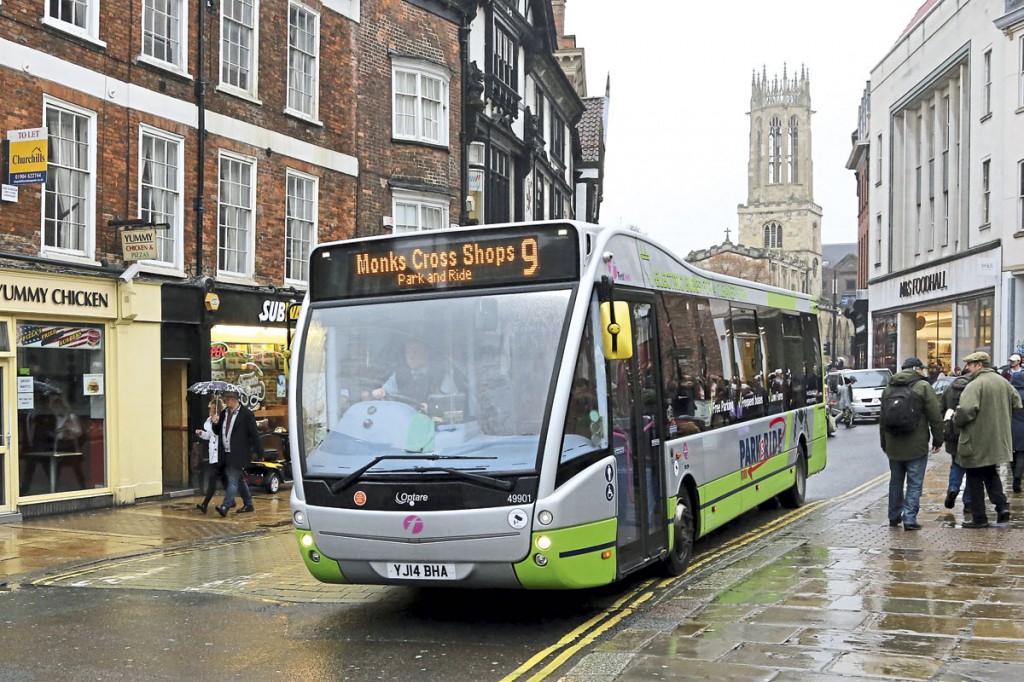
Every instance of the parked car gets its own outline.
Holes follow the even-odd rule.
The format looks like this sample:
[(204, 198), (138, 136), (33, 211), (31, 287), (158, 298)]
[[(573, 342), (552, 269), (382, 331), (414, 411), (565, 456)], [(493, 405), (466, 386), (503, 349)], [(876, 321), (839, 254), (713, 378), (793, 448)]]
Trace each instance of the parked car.
[(852, 406), (855, 420), (878, 420), (880, 413), (882, 392), (892, 375), (891, 371), (886, 368), (875, 368), (871, 369), (848, 369), (840, 371), (844, 378), (854, 378)]

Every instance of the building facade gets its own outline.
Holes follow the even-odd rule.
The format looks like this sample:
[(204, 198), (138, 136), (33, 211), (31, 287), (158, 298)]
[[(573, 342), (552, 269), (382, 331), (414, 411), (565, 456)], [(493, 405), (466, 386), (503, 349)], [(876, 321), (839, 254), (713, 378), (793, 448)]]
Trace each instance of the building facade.
[[(20, 406), (8, 419), (13, 438), (0, 454), (0, 515), (17, 516), (128, 503), (191, 486), (187, 457), (189, 432), (205, 412), (205, 401), (187, 398), (187, 385), (215, 375), (246, 384), (266, 397), (255, 407), (271, 420), (287, 394), (286, 319), (280, 311), (306, 288), (309, 249), (319, 240), (350, 237), (356, 218), (358, 162), (355, 146), (355, 41), (359, 16), (359, 0), (251, 0), (228, 3), (141, 0), (44, 3), (29, 0), (0, 2), (0, 76), (7, 100), (2, 117), (4, 139), (11, 145), (41, 129), (37, 175), (12, 176), (0, 207), (0, 324), (8, 333), (0, 364), (4, 404)], [(151, 251), (140, 261), (121, 248), (124, 233), (140, 237), (139, 227), (151, 227)], [(32, 162), (31, 149), (15, 163)], [(258, 310), (252, 320), (241, 310)]]
[(1022, 179), (1024, 175), (1024, 125), (1018, 117), (1024, 98), (1021, 66), (1024, 55), (1024, 4), (1018, 0), (930, 0), (922, 5), (900, 38), (871, 74), (869, 152), (873, 182), (869, 183), (870, 236), (869, 241), (870, 359), (873, 365), (895, 368), (902, 357), (914, 355), (947, 372), (975, 349), (992, 353), (995, 364), (1004, 364), (1009, 353), (1020, 349), (1024, 330), (1020, 304), (1024, 266)]

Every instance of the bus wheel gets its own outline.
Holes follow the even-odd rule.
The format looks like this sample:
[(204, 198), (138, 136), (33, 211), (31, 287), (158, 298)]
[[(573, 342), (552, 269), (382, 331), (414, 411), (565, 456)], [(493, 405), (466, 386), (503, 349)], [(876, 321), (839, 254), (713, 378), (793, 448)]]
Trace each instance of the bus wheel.
[(684, 493), (677, 501), (675, 514), (673, 520), (673, 547), (665, 561), (666, 569), (670, 575), (681, 575), (687, 568), (692, 557), (695, 538), (695, 527), (693, 511), (691, 507), (691, 499), (689, 495)]
[(800, 507), (805, 500), (807, 473), (807, 465), (806, 456), (802, 445), (795, 464), (795, 481), (792, 487), (779, 495), (778, 498), (784, 508), (793, 509)]

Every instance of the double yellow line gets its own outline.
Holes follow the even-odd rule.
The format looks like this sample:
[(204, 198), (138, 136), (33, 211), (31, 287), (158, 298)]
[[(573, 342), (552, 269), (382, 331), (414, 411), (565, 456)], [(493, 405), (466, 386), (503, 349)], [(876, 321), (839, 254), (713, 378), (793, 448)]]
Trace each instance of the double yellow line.
[(609, 608), (593, 617), (565, 635), (557, 642), (536, 654), (501, 681), (512, 682), (524, 678), (529, 682), (544, 680), (568, 660), (594, 641), (598, 637), (638, 610), (642, 605), (654, 597), (657, 591), (669, 588), (706, 565), (722, 557), (783, 528), (826, 506), (833, 505), (860, 494), (888, 478), (889, 474), (885, 473), (837, 497), (811, 503), (778, 518), (753, 532), (730, 541), (710, 551), (702, 553), (699, 560), (692, 563), (683, 574), (659, 581), (651, 579), (642, 582), (613, 603)]

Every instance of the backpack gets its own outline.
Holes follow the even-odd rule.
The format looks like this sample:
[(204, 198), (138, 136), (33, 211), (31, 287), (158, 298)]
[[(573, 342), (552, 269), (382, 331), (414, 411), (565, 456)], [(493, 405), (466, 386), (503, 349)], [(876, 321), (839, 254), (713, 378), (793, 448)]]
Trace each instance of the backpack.
[(921, 418), (923, 411), (920, 399), (914, 394), (913, 385), (917, 380), (910, 383), (891, 386), (882, 400), (879, 424), (889, 433), (900, 435), (914, 431)]
[[(959, 404), (962, 393), (969, 380), (963, 377), (958, 377), (946, 390), (943, 396), (943, 403), (946, 409), (955, 411)], [(944, 420), (944, 432), (943, 434), (944, 442), (954, 444), (958, 442), (960, 430), (954, 423), (953, 418)]]

